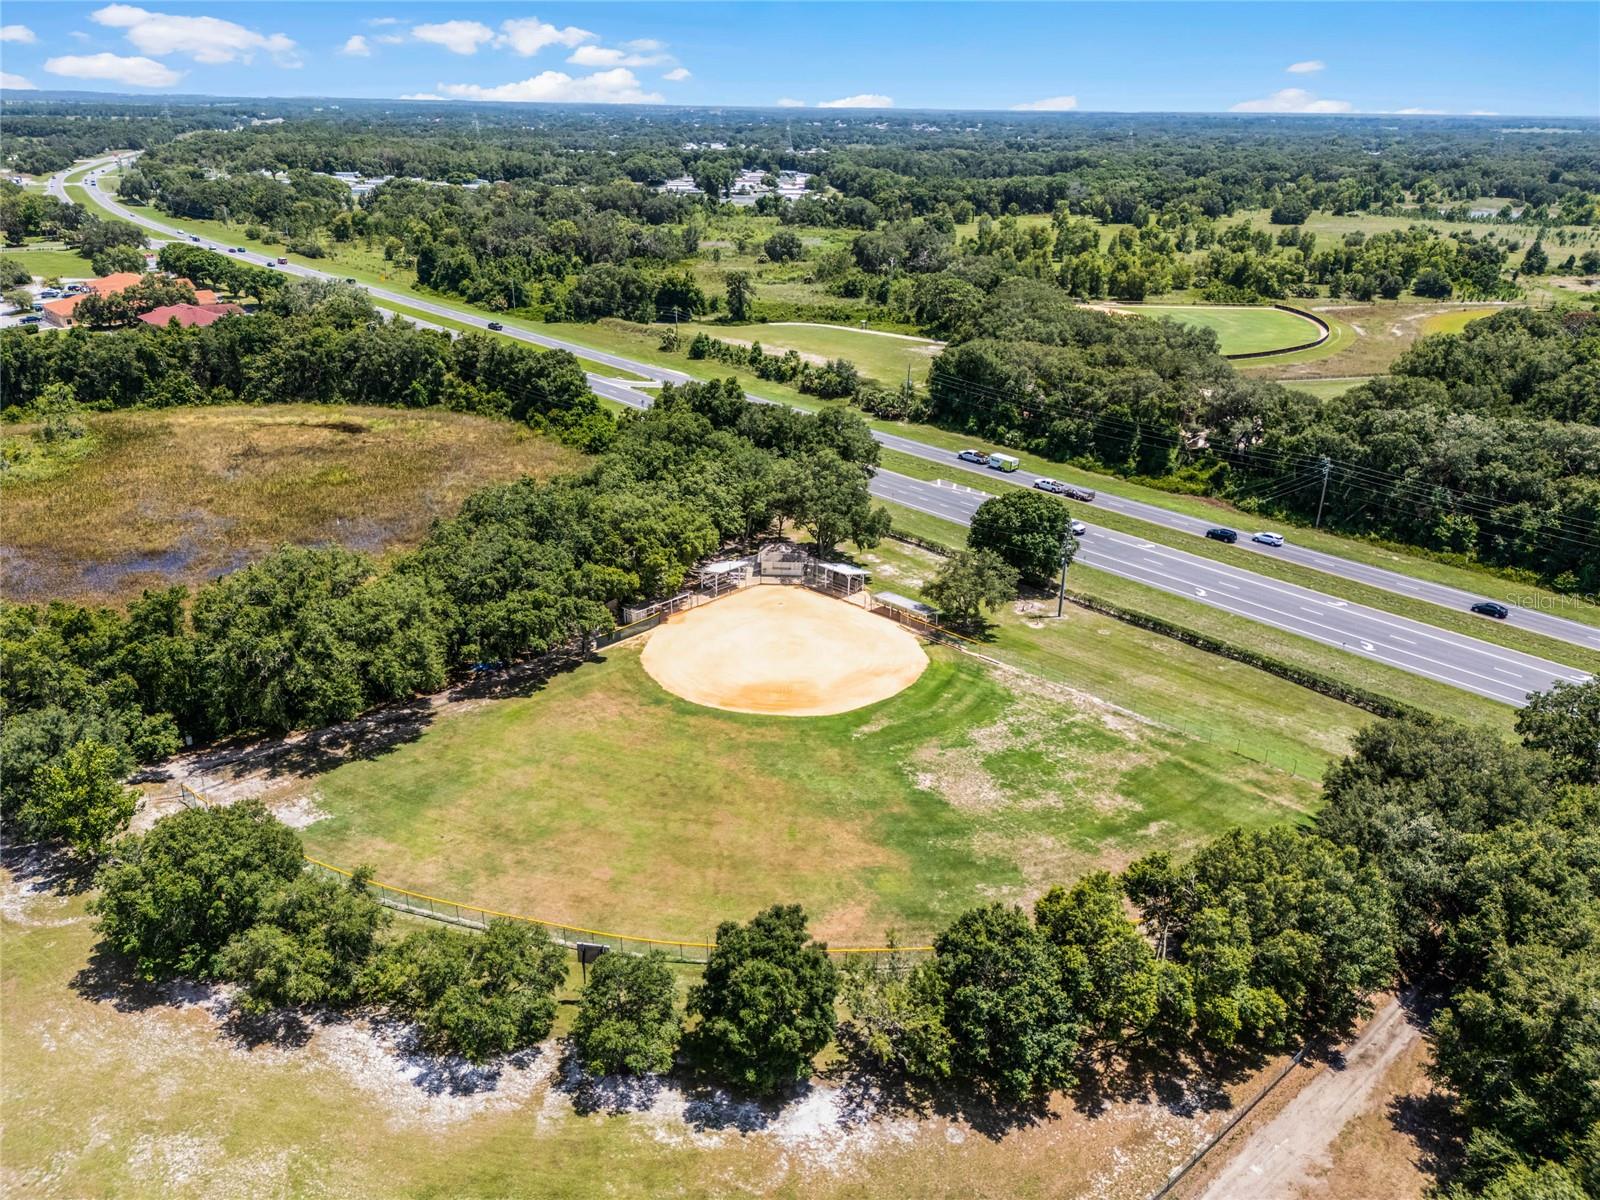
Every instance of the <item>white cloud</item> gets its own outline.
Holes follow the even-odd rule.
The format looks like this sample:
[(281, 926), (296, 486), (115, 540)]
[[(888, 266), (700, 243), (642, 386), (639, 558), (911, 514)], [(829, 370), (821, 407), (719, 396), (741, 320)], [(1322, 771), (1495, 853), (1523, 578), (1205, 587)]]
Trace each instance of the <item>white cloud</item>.
[(214, 65), (236, 62), (251, 62), (256, 51), (266, 51), (280, 66), (295, 67), (302, 65), (296, 54), (296, 42), (281, 33), (266, 35), (233, 22), (207, 16), (195, 17), (154, 12), (126, 4), (113, 4), (91, 13), (91, 19), (102, 25), (123, 29), (128, 40), (138, 49), (148, 55), (184, 54), (197, 62)]
[(1077, 98), (1071, 94), (1062, 96), (1050, 97), (1034, 101), (1021, 103), (1012, 106), (1013, 111), (1069, 111), (1077, 108)]
[(1474, 109), (1469, 111), (1467, 115), (1474, 116), (1496, 116), (1500, 115), (1497, 111), (1491, 110)]
[(81, 42), (87, 42), (92, 39), (88, 33), (81, 31), (71, 31), (69, 35), (75, 40)]
[(1353, 112), (1353, 106), (1349, 101), (1322, 99), (1299, 87), (1278, 90), (1268, 97), (1236, 103), (1229, 111), (1243, 112), (1324, 114)]
[(863, 93), (828, 101), (819, 102), (818, 108), (893, 108), (893, 99), (881, 94)]
[(1287, 73), (1298, 74), (1312, 74), (1325, 70), (1326, 64), (1321, 60), (1312, 59), (1293, 63), (1284, 69)]
[(666, 48), (666, 44), (656, 39), (641, 38), (627, 41), (622, 44), (626, 49), (641, 53), (648, 53), (661, 51)]
[(593, 67), (644, 67), (670, 64), (673, 60), (671, 56), (660, 53), (641, 54), (627, 52), (620, 49), (586, 45), (577, 48), (567, 61), (575, 65)]
[(421, 41), (439, 45), (459, 55), (473, 55), (480, 45), (491, 41), (495, 36), (492, 30), (481, 22), (461, 20), (452, 20), (446, 22), (413, 26), (411, 36)]
[(0, 72), (0, 90), (37, 90), (35, 85), (25, 77), (7, 72)]
[(497, 47), (510, 49), (520, 56), (531, 56), (548, 46), (559, 45), (570, 48), (598, 37), (595, 33), (573, 26), (559, 28), (535, 18), (505, 20), (501, 25), (501, 35), (494, 40)]
[(0, 26), (0, 43), (9, 43), (32, 44), (37, 42), (37, 36), (29, 27), (19, 24), (12, 24)]
[(691, 77), (691, 72), (687, 69), (682, 67), (678, 67), (665, 73), (662, 77), (665, 81), (675, 82), (679, 82), (687, 80)]
[(561, 71), (548, 70), (525, 80), (489, 87), (473, 84), (440, 84), (439, 91), (452, 98), (493, 101), (640, 104), (664, 104), (664, 97), (660, 93), (645, 92), (632, 72), (623, 67), (575, 78)]
[(345, 55), (363, 57), (370, 56), (371, 50), (366, 38), (362, 35), (357, 34), (349, 37), (338, 53)]
[(396, 34), (381, 34), (375, 36), (373, 40), (380, 44), (389, 45), (399, 45), (404, 43), (406, 39), (404, 35)]
[(401, 95), (400, 99), (404, 100), (421, 101), (439, 101), (446, 100), (447, 97), (433, 93), (424, 92)]
[(95, 55), (54, 57), (45, 61), (44, 68), (49, 73), (66, 77), (89, 80), (104, 80), (140, 87), (170, 87), (182, 79), (182, 74), (157, 61), (141, 56), (119, 56), (109, 53), (100, 53)]
[(1411, 107), (1396, 110), (1396, 115), (1446, 115), (1446, 110), (1416, 107)]
[(783, 97), (778, 100), (775, 106), (781, 108), (801, 108), (806, 107), (806, 102), (801, 100), (787, 97)]
[(366, 23), (372, 27), (381, 27), (398, 25), (402, 23), (400, 19), (396, 17), (380, 17), (368, 19)]

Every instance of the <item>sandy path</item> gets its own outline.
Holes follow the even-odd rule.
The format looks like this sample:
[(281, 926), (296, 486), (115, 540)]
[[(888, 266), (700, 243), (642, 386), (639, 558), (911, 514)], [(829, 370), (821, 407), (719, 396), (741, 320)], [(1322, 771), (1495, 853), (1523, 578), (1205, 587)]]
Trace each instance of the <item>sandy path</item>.
[(1343, 1069), (1325, 1068), (1279, 1114), (1248, 1137), (1206, 1189), (1199, 1200), (1288, 1200), (1313, 1180), (1313, 1167), (1330, 1167), (1332, 1145), (1345, 1125), (1363, 1111), (1376, 1087), (1395, 1060), (1422, 1035), (1398, 1000), (1390, 1000), (1374, 1017), (1346, 1053)]

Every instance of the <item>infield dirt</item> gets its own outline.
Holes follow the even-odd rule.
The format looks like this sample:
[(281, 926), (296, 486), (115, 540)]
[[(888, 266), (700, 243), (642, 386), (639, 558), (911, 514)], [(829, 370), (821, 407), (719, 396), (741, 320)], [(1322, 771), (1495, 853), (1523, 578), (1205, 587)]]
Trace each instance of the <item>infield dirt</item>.
[(802, 587), (756, 586), (681, 614), (651, 633), (641, 659), (644, 668), (663, 688), (694, 703), (735, 712), (806, 717), (847, 712), (893, 696), (917, 680), (929, 662), (917, 638), (903, 628), (852, 603), (827, 597)]

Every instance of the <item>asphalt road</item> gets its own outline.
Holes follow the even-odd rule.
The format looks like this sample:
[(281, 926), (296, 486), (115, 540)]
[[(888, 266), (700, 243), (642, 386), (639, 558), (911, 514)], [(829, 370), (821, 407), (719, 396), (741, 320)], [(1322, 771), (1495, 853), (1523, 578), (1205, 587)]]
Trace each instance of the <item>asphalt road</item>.
[[(1075, 561), (1497, 701), (1520, 706), (1530, 691), (1547, 690), (1557, 680), (1583, 681), (1587, 676), (1576, 669), (1163, 546), (1091, 525)], [(964, 524), (988, 494), (978, 489), (923, 481), (881, 469), (871, 483), (875, 496)], [(1479, 597), (1288, 544), (1270, 551), (1320, 570), (1461, 610)], [(549, 348), (566, 349), (586, 360), (658, 381), (687, 382), (692, 376), (517, 328), (507, 328), (504, 335)], [(1094, 505), (1180, 530), (1204, 534), (1205, 521), (1101, 492)], [(490, 318), (415, 295), (363, 284), (373, 298), (482, 329)], [(1600, 649), (1600, 630), (1528, 609), (1513, 609), (1513, 621), (1577, 644)], [(990, 469), (961, 462), (950, 452), (894, 434), (876, 434), (884, 446), (946, 465), (976, 483), (996, 478)], [(110, 196), (101, 195), (99, 203), (120, 216), (165, 237), (224, 251), (232, 248), (207, 238), (196, 238), (126, 209)], [(599, 395), (636, 408), (649, 407), (651, 395), (627, 383), (590, 372), (589, 385)], [(298, 276), (338, 279), (338, 275), (248, 252), (237, 257)], [(48, 191), (65, 200), (64, 171), (51, 178)], [(1018, 470), (1007, 479), (1029, 485), (1036, 476)], [(90, 178), (116, 160), (107, 158)]]

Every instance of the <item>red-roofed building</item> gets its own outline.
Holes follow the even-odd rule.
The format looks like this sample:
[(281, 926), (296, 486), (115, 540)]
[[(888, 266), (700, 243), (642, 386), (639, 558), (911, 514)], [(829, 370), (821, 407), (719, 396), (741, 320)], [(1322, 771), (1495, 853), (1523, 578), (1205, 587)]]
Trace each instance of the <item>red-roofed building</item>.
[(202, 304), (178, 304), (159, 307), (139, 316), (140, 321), (158, 327), (163, 327), (175, 319), (183, 327), (208, 326), (228, 315), (243, 313), (243, 309), (234, 303), (214, 303)]
[(87, 281), (85, 286), (90, 290), (45, 302), (42, 308), (44, 321), (52, 326), (67, 327), (73, 323), (73, 312), (79, 303), (90, 295), (104, 296), (117, 294), (140, 282), (144, 275), (134, 272), (121, 272)]

